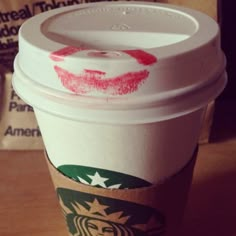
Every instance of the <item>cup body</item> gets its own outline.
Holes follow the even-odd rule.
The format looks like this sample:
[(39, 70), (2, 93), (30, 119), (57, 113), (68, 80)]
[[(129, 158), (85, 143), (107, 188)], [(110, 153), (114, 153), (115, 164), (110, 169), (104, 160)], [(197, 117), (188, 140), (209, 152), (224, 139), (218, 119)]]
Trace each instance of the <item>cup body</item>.
[[(111, 175), (124, 174), (139, 178), (153, 184), (160, 182), (180, 171), (190, 160), (197, 145), (201, 121), (202, 109), (196, 111), (189, 114), (172, 119), (148, 124), (134, 124), (124, 125), (93, 123), (76, 121), (57, 116), (35, 109), (35, 113), (39, 124), (48, 156), (53, 165), (70, 177), (80, 182), (82, 179), (78, 178), (81, 169), (91, 167), (93, 171), (106, 170), (112, 171)], [(133, 184), (131, 181), (130, 186), (135, 187)], [(107, 178), (110, 176), (102, 176)]]

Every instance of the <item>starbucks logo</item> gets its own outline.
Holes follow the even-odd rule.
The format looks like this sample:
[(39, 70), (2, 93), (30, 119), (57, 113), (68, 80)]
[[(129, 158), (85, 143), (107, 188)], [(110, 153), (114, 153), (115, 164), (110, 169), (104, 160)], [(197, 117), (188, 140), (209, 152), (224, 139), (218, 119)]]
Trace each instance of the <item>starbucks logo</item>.
[(126, 201), (99, 196), (63, 188), (58, 188), (57, 192), (60, 204), (62, 208), (68, 227), (69, 231), (72, 236), (145, 236), (159, 236), (163, 235), (165, 228), (165, 218), (161, 213), (154, 209), (149, 207)]
[(60, 171), (67, 176), (78, 182), (96, 187), (112, 189), (126, 189), (145, 187), (152, 186), (150, 185), (152, 184), (147, 181), (137, 177), (118, 172), (97, 168), (83, 166), (77, 165), (63, 165), (58, 167), (59, 172)]

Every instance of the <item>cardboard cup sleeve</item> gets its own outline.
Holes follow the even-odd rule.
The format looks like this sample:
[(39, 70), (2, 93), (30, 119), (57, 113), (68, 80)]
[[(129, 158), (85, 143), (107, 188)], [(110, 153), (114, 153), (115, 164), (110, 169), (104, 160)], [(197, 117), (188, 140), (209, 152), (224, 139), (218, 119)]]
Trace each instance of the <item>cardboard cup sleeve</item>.
[(95, 187), (76, 182), (72, 179), (65, 176), (55, 168), (47, 158), (48, 166), (63, 213), (68, 227), (69, 235), (77, 236), (96, 235), (133, 235), (138, 236), (144, 235), (148, 236), (169, 235), (175, 235), (179, 229), (182, 220), (190, 186), (191, 184), (198, 148), (197, 147), (189, 163), (173, 176), (157, 184), (147, 187), (132, 189), (108, 189)]

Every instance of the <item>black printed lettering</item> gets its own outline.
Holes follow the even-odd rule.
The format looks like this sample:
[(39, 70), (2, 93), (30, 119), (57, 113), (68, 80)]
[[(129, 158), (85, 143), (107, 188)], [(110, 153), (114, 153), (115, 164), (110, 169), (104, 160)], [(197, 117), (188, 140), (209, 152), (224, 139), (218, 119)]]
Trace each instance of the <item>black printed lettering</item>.
[(65, 6), (73, 5), (78, 4), (81, 2), (78, 0), (73, 0), (61, 1), (57, 1), (53, 0), (49, 3), (44, 1), (36, 2), (34, 5), (34, 7), (38, 7), (39, 8), (41, 12), (43, 12), (54, 9), (59, 8)]
[(10, 112), (14, 111), (19, 112), (33, 112), (33, 109), (30, 105), (26, 104), (20, 104), (16, 102), (11, 101), (9, 104), (9, 110)]
[(10, 127), (9, 125), (4, 133), (4, 136), (14, 136), (31, 137), (40, 137), (41, 135), (41, 133), (38, 127), (36, 128), (31, 129), (29, 128), (13, 128), (10, 124)]
[(5, 23), (13, 21), (17, 21), (21, 19), (24, 19), (32, 17), (32, 14), (30, 10), (28, 5), (23, 5), (25, 6), (17, 11), (13, 10), (14, 11), (4, 12), (0, 11), (0, 23)]
[(19, 28), (20, 28), (19, 24), (18, 26), (9, 26), (6, 24), (4, 24), (3, 27), (0, 28), (0, 38), (12, 36), (17, 36), (18, 34)]
[(14, 99), (18, 100), (21, 100), (21, 98), (16, 94), (15, 90), (12, 89), (10, 97), (11, 100), (16, 100)]

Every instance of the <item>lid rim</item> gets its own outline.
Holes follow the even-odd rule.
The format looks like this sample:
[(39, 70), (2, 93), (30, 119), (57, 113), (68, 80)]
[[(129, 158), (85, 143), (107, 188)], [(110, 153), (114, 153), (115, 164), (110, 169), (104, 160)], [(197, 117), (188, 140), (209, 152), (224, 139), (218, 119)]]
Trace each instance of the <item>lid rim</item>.
[(123, 110), (125, 106), (128, 110), (137, 107), (148, 107), (153, 106), (162, 105), (175, 100), (183, 99), (183, 97), (188, 97), (192, 95), (190, 94), (197, 93), (199, 90), (204, 91), (214, 86), (214, 84), (224, 76), (225, 70), (221, 71), (218, 76), (212, 77), (212, 79), (199, 84), (194, 89), (193, 85), (188, 87), (167, 91), (156, 94), (149, 95), (145, 95), (138, 97), (125, 97), (121, 96), (115, 97), (102, 97), (84, 96), (75, 94), (71, 94), (48, 87), (38, 83), (28, 78), (28, 77), (20, 68), (18, 64), (18, 55), (14, 63), (15, 69), (19, 74), (17, 76), (21, 75), (21, 82), (27, 86), (34, 90), (34, 92), (40, 96), (44, 96), (51, 97), (51, 99), (60, 103), (63, 101), (64, 104), (75, 106), (81, 105), (81, 107), (84, 107), (92, 105), (98, 109), (115, 110)]

